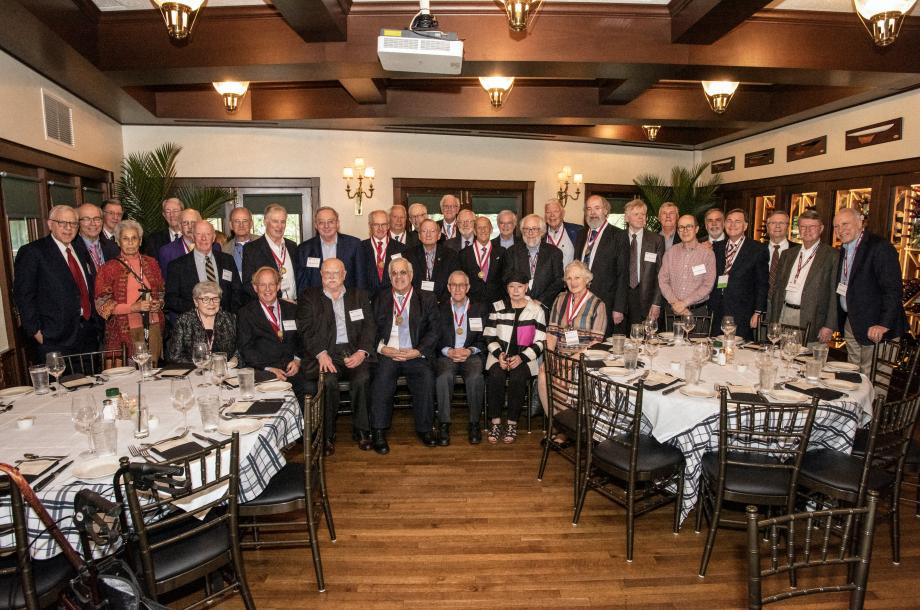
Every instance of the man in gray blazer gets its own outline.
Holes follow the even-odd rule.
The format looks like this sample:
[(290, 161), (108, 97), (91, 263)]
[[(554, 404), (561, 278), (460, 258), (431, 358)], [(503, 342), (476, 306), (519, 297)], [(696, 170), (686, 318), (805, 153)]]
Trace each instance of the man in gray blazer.
[(646, 229), (647, 215), (647, 205), (640, 199), (635, 199), (625, 204), (625, 217), (627, 224), (627, 236), (629, 252), (627, 272), (628, 281), (627, 300), (627, 315), (628, 325), (640, 323), (647, 318), (659, 319), (661, 295), (658, 280), (658, 275), (665, 252), (664, 237)]
[(820, 242), (824, 226), (817, 211), (808, 208), (800, 215), (798, 223), (802, 246), (793, 244), (780, 256), (775, 286), (770, 296), (769, 321), (803, 327), (810, 324), (807, 341), (828, 341), (837, 325), (836, 286), (838, 254), (834, 248)]

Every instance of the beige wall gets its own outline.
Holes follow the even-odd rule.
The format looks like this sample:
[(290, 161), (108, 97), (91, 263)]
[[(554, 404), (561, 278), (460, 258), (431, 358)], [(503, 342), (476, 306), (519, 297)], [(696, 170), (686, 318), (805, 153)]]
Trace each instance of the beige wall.
[[(920, 156), (920, 121), (915, 120), (920, 108), (920, 91), (913, 91), (834, 113), (697, 153), (697, 158), (707, 162), (735, 156), (735, 170), (721, 174), (725, 183), (881, 162)], [(845, 151), (845, 131), (893, 119), (903, 117), (903, 139), (897, 141), (849, 151)], [(827, 154), (787, 163), (785, 150), (788, 145), (827, 135)], [(775, 162), (771, 165), (744, 169), (744, 154), (766, 149), (775, 147)]]
[[(121, 125), (73, 96), (7, 54), (0, 52), (0, 110), (0, 137), (14, 142), (109, 171), (117, 172), (122, 158), (122, 142)], [(45, 140), (42, 110), (42, 87), (73, 108), (73, 117), (75, 147), (70, 147), (52, 140)]]
[(346, 200), (341, 173), (343, 167), (359, 156), (376, 169), (375, 196), (366, 202), (366, 212), (392, 205), (392, 178), (484, 179), (495, 180), (535, 180), (535, 211), (542, 212), (544, 202), (553, 196), (556, 188), (555, 175), (563, 165), (570, 165), (590, 182), (631, 184), (634, 177), (647, 171), (668, 176), (673, 165), (691, 163), (693, 153), (642, 148), (489, 138), (360, 132), (237, 128), (159, 127), (127, 126), (123, 128), (125, 153), (150, 150), (168, 141), (180, 144), (183, 148), (178, 160), (178, 175), (186, 177), (320, 177), (322, 204), (335, 206), (341, 213), (343, 231), (365, 238), (367, 234), (367, 218), (353, 216), (353, 202)]

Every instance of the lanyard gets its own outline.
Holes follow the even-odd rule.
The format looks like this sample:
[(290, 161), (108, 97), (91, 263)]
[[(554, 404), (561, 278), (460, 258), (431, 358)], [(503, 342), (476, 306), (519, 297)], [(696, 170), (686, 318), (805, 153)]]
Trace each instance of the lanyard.
[(573, 327), (573, 320), (582, 307), (588, 295), (588, 290), (586, 290), (576, 304), (573, 300), (573, 295), (569, 293), (567, 304), (567, 318), (566, 323), (568, 327)]
[(285, 265), (287, 256), (287, 250), (284, 244), (282, 242), (281, 251), (281, 257), (277, 256), (274, 251), (274, 248), (270, 242), (269, 243), (270, 251), (277, 266), (279, 270), (283, 269)]
[(795, 276), (793, 283), (797, 283), (801, 272), (803, 268), (809, 265), (816, 254), (818, 250), (817, 243), (813, 251), (806, 261), (802, 262), (802, 256), (804, 253), (804, 247), (800, 252), (797, 258), (797, 268)]
[(593, 251), (594, 245), (598, 242), (609, 223), (605, 223), (603, 227), (597, 231), (598, 232), (592, 240), (590, 237), (590, 231), (586, 242), (585, 247), (582, 253), (582, 259), (587, 252)]
[[(842, 273), (841, 283), (848, 284), (849, 273), (847, 252), (844, 250), (844, 257)], [(860, 235), (855, 242), (853, 246), (853, 258), (855, 263), (856, 252), (863, 236), (865, 232), (861, 232)]]
[[(213, 328), (209, 339), (208, 336), (207, 329), (204, 325), (204, 321), (201, 316), (196, 309), (196, 314), (198, 315), (200, 323), (205, 330), (205, 336), (208, 344), (209, 350), (212, 349), (215, 335), (214, 329)], [(215, 318), (215, 326), (216, 324), (216, 316)]]
[(477, 265), (479, 266), (480, 270), (484, 272), (485, 267), (488, 263), (492, 248), (492, 243), (489, 242), (487, 249), (482, 252), (482, 248), (476, 243), (473, 244), (474, 254), (476, 258)]
[(376, 259), (378, 267), (382, 268), (383, 266), (389, 241), (389, 236), (383, 241), (375, 239), (375, 243), (377, 250)]
[(277, 301), (274, 306), (270, 308), (266, 307), (261, 301), (260, 303), (263, 309), (267, 314), (269, 318), (269, 321), (272, 327), (279, 339), (281, 339), (283, 334), (281, 327), (278, 322), (278, 318), (280, 317), (280, 311), (278, 316), (276, 316), (274, 311), (277, 306)]
[(402, 315), (403, 311), (405, 310), (409, 303), (414, 289), (410, 287), (404, 298), (402, 306), (399, 305), (397, 297), (395, 291), (393, 294), (394, 318), (398, 320), (397, 325), (401, 325)]
[(455, 322), (456, 328), (462, 328), (467, 310), (468, 312), (469, 301), (467, 300), (458, 319), (456, 311), (452, 306), (453, 315)]
[(547, 230), (547, 241), (554, 246), (559, 247), (561, 242), (565, 235), (565, 228), (563, 224), (559, 230), (559, 235), (558, 239), (553, 239), (551, 231)]
[(181, 241), (185, 254), (186, 253), (190, 252), (190, 249), (184, 238), (182, 238)]

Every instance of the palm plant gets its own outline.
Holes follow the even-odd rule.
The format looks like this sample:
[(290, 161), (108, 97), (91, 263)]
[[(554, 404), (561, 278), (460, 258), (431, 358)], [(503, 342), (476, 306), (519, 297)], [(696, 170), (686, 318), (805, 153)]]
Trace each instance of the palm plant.
[(657, 216), (658, 210), (662, 204), (669, 201), (676, 204), (681, 215), (689, 214), (698, 217), (716, 202), (715, 194), (721, 182), (721, 177), (717, 174), (712, 175), (707, 181), (701, 183), (701, 176), (709, 166), (709, 162), (697, 164), (689, 168), (678, 166), (672, 167), (670, 184), (666, 184), (662, 178), (653, 174), (642, 174), (633, 181), (648, 206), (648, 223), (651, 230), (659, 230)]

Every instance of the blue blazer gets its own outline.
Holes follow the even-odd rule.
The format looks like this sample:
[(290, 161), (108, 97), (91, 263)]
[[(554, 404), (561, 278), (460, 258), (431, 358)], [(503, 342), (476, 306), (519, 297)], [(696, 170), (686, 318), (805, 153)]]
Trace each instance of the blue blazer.
[[(563, 222), (565, 230), (569, 237), (574, 247), (580, 237), (584, 231), (584, 226), (573, 223)], [(578, 258), (577, 253), (575, 258)]]
[[(164, 282), (168, 279), (168, 269), (171, 262), (189, 253), (185, 250), (183, 239), (180, 238), (161, 247), (156, 257), (158, 261)], [(212, 251), (216, 254), (222, 252), (221, 248), (216, 241), (212, 246)]]
[[(336, 257), (344, 263), (346, 274), (344, 285), (348, 288), (353, 288), (365, 285), (364, 270), (360, 262), (360, 240), (350, 235), (339, 233), (336, 248)], [(307, 267), (309, 258), (319, 258), (321, 263), (323, 258), (320, 235), (316, 235), (300, 244), (298, 251), (297, 284), (299, 292), (309, 287), (318, 287), (322, 285), (319, 266), (313, 267)]]

